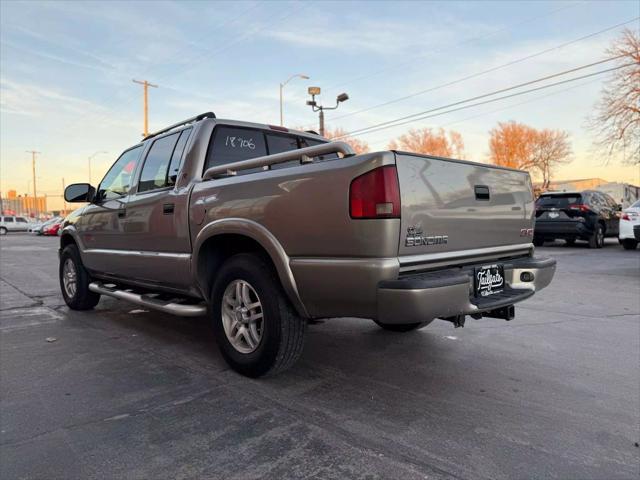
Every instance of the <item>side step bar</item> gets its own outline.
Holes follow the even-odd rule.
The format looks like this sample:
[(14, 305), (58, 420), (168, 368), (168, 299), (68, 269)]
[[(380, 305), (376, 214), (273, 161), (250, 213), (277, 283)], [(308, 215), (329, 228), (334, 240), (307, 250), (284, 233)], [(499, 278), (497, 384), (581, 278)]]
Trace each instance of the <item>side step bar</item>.
[(207, 312), (207, 307), (203, 304), (183, 304), (159, 299), (152, 296), (154, 294), (140, 294), (107, 286), (99, 282), (93, 282), (89, 284), (89, 289), (93, 292), (123, 300), (152, 309), (179, 316), (188, 317), (204, 316)]

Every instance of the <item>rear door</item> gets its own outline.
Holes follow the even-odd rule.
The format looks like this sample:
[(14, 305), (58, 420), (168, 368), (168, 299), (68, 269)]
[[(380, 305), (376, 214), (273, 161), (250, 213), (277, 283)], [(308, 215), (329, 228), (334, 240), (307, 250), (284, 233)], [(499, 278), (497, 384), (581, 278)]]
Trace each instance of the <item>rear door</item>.
[(526, 250), (531, 241), (533, 223), (534, 203), (529, 175), (525, 172), (493, 167), (474, 163), (401, 153), (397, 153), (396, 158), (401, 198), (401, 225), (399, 255), (434, 254), (481, 249), (491, 251), (493, 247), (520, 246)]
[(129, 197), (123, 222), (123, 235), (126, 239), (127, 247), (132, 253), (131, 259), (126, 268), (125, 275), (136, 279), (164, 283), (171, 286), (182, 287), (188, 285), (190, 278), (189, 271), (191, 247), (188, 225), (188, 214), (189, 186), (176, 187), (176, 180), (179, 174), (184, 154), (191, 132), (191, 127), (180, 131), (171, 133), (154, 139), (142, 164), (137, 185)]

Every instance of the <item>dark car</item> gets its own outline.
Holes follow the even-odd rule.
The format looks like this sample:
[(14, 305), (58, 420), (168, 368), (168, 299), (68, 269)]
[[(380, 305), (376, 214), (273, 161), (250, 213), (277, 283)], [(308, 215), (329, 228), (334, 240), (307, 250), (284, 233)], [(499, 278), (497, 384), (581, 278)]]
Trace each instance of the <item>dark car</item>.
[(550, 192), (541, 195), (536, 202), (536, 219), (534, 233), (534, 245), (540, 246), (546, 241), (552, 241), (556, 239), (564, 239), (570, 246), (577, 240), (589, 241), (589, 248), (603, 248), (605, 237), (617, 237), (619, 230), (619, 223), (621, 207), (606, 193), (590, 190), (580, 192)]

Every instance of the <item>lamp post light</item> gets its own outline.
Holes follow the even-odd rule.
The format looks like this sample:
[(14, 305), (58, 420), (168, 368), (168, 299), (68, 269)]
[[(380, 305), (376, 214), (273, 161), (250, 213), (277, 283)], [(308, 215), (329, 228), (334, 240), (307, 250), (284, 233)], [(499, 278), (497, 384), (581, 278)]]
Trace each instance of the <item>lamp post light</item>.
[(336, 105), (333, 107), (325, 107), (317, 104), (315, 97), (321, 93), (320, 87), (309, 87), (308, 90), (309, 95), (313, 98), (305, 103), (310, 106), (314, 112), (319, 111), (319, 134), (323, 137), (325, 132), (324, 119), (324, 110), (332, 110), (337, 109), (340, 103), (344, 102), (349, 99), (348, 94), (342, 93), (336, 97)]
[(106, 154), (109, 152), (103, 151), (98, 151), (88, 157), (88, 169), (89, 183), (90, 185), (92, 180), (91, 177), (91, 162), (93, 158), (100, 154)]
[(280, 126), (284, 126), (283, 123), (283, 89), (285, 85), (295, 78), (305, 79), (305, 80), (310, 78), (309, 76), (302, 74), (295, 74), (290, 77), (284, 82), (279, 84), (279, 89), (280, 111)]

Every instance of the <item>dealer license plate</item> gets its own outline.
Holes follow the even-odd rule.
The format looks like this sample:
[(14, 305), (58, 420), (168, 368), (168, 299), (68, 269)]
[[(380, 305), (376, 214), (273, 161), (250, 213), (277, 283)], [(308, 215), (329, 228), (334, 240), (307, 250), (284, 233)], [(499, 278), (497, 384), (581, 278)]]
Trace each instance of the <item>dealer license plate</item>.
[(474, 279), (475, 293), (476, 297), (486, 297), (503, 291), (505, 282), (504, 279), (504, 270), (503, 265), (494, 264), (475, 268), (475, 275)]

